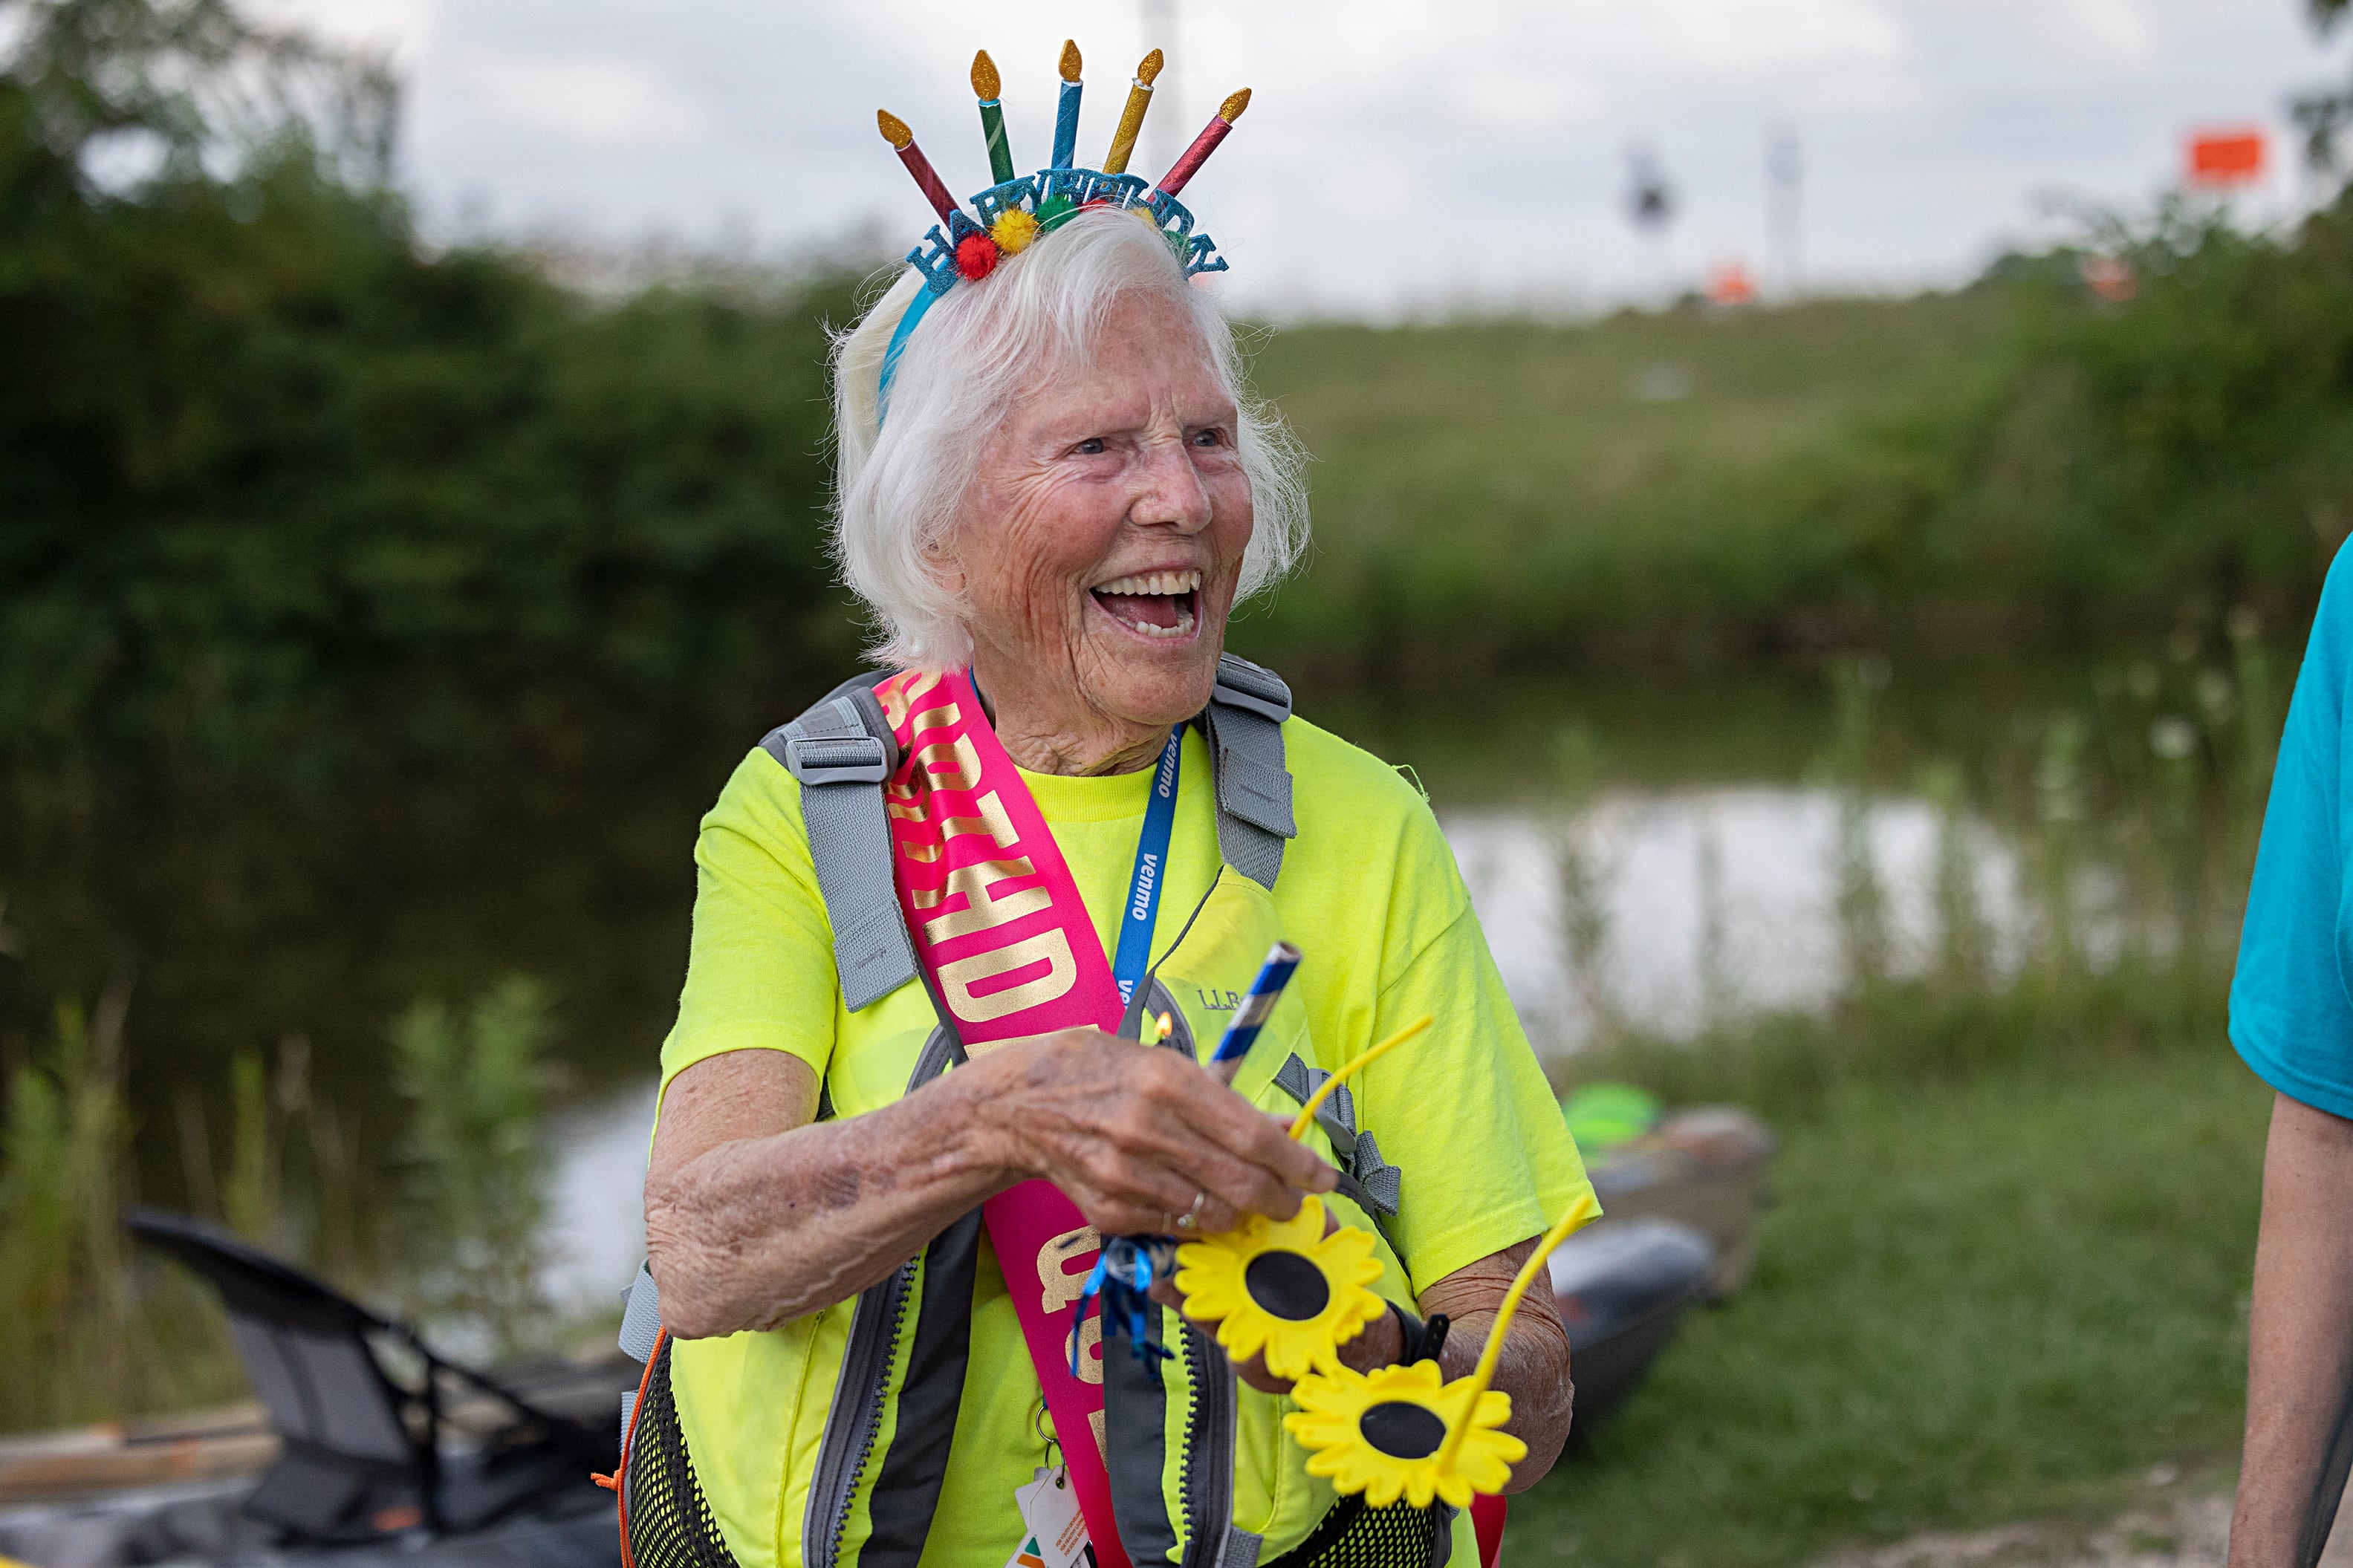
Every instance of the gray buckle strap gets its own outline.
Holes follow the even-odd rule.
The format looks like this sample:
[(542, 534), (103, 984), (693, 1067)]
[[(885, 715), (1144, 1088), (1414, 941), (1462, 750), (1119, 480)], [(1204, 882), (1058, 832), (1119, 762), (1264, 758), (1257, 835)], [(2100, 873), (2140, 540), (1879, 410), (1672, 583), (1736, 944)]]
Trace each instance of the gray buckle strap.
[(1371, 1132), (1358, 1134), (1351, 1168), (1364, 1193), (1363, 1203), (1368, 1208), (1392, 1219), (1398, 1214), (1401, 1198), (1401, 1169), (1384, 1161)]
[[(1236, 734), (1237, 729), (1248, 730), (1229, 717), (1218, 724), (1221, 742), (1217, 784), (1219, 808), (1266, 832), (1285, 839), (1296, 837), (1297, 829), (1292, 812), (1292, 777), (1279, 763), (1272, 766), (1243, 747), (1250, 743)], [(1280, 748), (1279, 730), (1275, 736), (1276, 748)]]
[(1286, 840), (1298, 835), (1292, 805), (1292, 780), (1285, 765), (1282, 724), (1291, 714), (1289, 688), (1271, 671), (1231, 655), (1221, 656), (1211, 701), (1202, 719), (1210, 746), (1219, 812), (1218, 830), (1221, 857), (1240, 872), (1271, 890), (1279, 873)]
[(761, 742), (801, 784), (804, 817), (812, 861), (834, 934), (834, 954), (846, 1009), (855, 1013), (917, 977), (916, 959), (901, 913), (892, 875), (891, 845), (881, 785), (897, 763), (896, 744), (871, 689), (872, 676), (847, 683), (795, 721), (772, 732)]
[(843, 784), (881, 784), (891, 775), (890, 750), (881, 742), (867, 737), (807, 738), (791, 735), (788, 728), (784, 742), (786, 766), (807, 786)]
[(1269, 669), (1232, 654), (1222, 654), (1219, 660), (1213, 700), (1253, 711), (1279, 724), (1292, 716), (1292, 700), (1288, 685)]
[(660, 1329), (658, 1289), (648, 1265), (643, 1263), (633, 1283), (621, 1292), (626, 1306), (618, 1337), (619, 1348), (633, 1360), (642, 1364), (649, 1361)]
[[(1357, 1142), (1353, 1091), (1344, 1084), (1317, 1111), (1316, 1121), (1343, 1158), (1354, 1155)], [(1332, 1074), (1324, 1069), (1309, 1067), (1293, 1053), (1274, 1076), (1273, 1083), (1303, 1105)]]
[[(1364, 1208), (1387, 1219), (1398, 1216), (1401, 1197), (1401, 1170), (1383, 1160), (1373, 1134), (1357, 1130), (1353, 1092), (1345, 1084), (1318, 1110), (1315, 1120), (1345, 1163), (1340, 1173), (1339, 1190)], [(1303, 1105), (1330, 1075), (1324, 1069), (1309, 1067), (1293, 1053), (1274, 1076), (1272, 1083)]]

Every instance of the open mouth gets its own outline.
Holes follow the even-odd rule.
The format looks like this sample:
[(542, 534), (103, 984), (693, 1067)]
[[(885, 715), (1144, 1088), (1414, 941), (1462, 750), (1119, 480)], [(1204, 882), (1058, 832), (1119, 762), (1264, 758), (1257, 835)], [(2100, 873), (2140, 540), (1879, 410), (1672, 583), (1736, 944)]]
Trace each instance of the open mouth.
[(1091, 588), (1095, 602), (1127, 628), (1147, 637), (1172, 639), (1189, 637), (1197, 626), (1201, 573), (1195, 569), (1128, 574)]

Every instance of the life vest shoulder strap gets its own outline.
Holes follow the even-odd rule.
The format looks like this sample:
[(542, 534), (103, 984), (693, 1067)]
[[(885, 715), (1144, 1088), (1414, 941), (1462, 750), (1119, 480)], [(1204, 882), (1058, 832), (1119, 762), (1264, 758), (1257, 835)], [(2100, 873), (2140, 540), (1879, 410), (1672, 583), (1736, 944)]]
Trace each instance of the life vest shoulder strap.
[[(891, 842), (881, 787), (899, 763), (897, 743), (873, 688), (890, 673), (875, 670), (845, 682), (792, 721), (771, 731), (760, 743), (799, 782), (811, 858), (834, 933), (834, 952), (846, 1009), (857, 1012), (918, 977), (917, 960), (900, 910), (892, 874)], [(1221, 657), (1210, 702), (1198, 720), (1209, 746), (1221, 859), (1271, 891), (1279, 874), (1286, 841), (1297, 835), (1281, 725), (1291, 714), (1290, 689), (1275, 673), (1231, 654)]]
[(1286, 766), (1282, 724), (1293, 712), (1289, 687), (1273, 672), (1232, 654), (1221, 655), (1211, 700), (1200, 719), (1209, 745), (1218, 811), (1218, 829), (1221, 858), (1234, 868), (1271, 892), (1280, 871), (1286, 841), (1298, 836), (1293, 810), (1293, 778)]
[(877, 671), (847, 681), (795, 720), (771, 731), (760, 743), (799, 781), (811, 858), (834, 934), (834, 953), (846, 1009), (857, 1012), (917, 977), (916, 957), (899, 907), (892, 873), (890, 833), (881, 786), (898, 764), (898, 745), (872, 688), (889, 673)]

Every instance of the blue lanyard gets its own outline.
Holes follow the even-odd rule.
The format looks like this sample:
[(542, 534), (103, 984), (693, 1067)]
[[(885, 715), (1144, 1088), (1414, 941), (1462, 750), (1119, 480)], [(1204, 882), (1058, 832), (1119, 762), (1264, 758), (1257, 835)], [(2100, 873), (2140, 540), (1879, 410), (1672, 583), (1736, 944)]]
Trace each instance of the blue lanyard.
[(1129, 890), (1124, 906), (1112, 973), (1124, 1005), (1148, 968), (1151, 940), (1165, 873), (1176, 805), (1184, 725), (1174, 726), (1157, 763), (1140, 835)]

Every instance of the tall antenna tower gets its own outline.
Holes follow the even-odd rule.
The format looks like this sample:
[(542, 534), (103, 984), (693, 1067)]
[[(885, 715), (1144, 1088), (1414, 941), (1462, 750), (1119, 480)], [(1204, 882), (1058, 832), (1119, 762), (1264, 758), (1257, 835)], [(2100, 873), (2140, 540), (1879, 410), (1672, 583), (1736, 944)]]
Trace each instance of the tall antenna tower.
[(1646, 252), (1646, 290), (1664, 303), (1672, 303), (1673, 289), (1669, 234), (1678, 211), (1678, 195), (1654, 148), (1637, 143), (1627, 150), (1628, 183), (1625, 197), (1627, 217), (1641, 239)]

